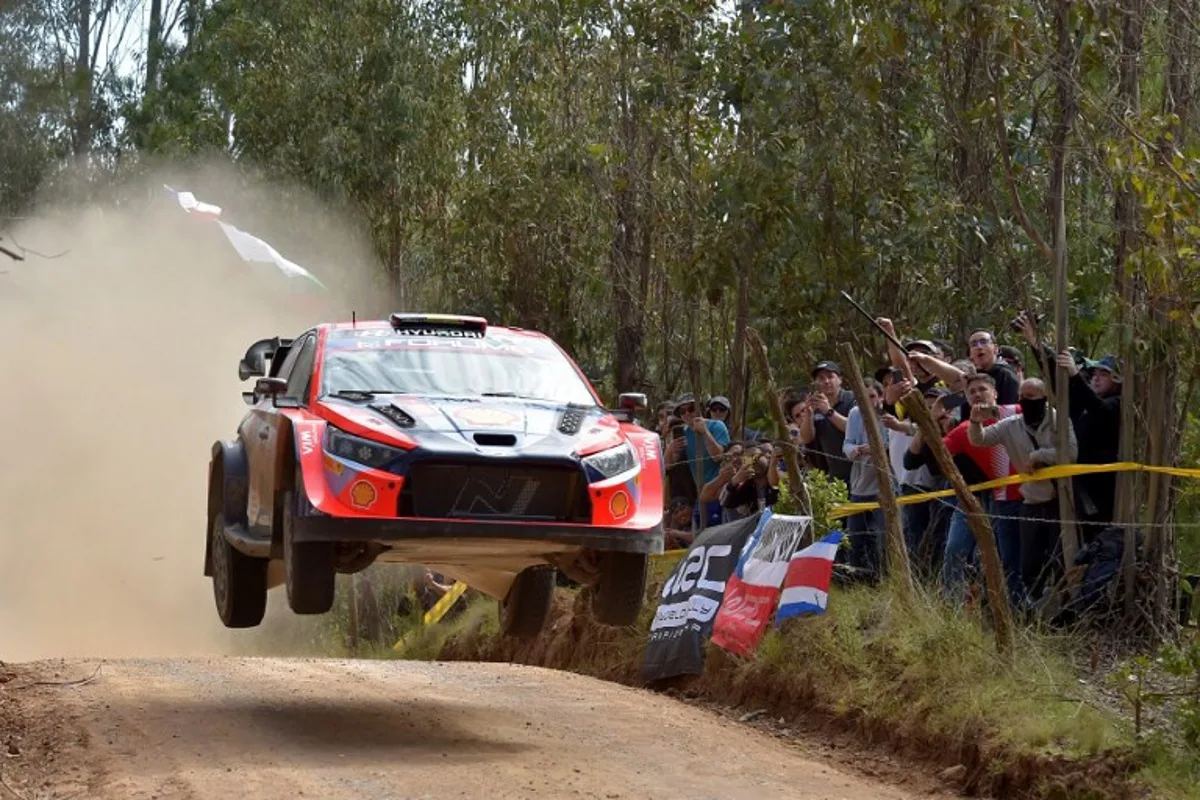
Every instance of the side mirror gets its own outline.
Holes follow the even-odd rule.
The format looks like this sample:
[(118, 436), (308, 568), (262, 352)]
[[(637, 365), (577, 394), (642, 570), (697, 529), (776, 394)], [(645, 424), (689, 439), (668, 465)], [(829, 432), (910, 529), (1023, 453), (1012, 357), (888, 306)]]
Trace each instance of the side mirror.
[(267, 358), (273, 358), (280, 349), (289, 346), (292, 340), (273, 337), (256, 341), (248, 348), (239, 363), (239, 379), (245, 381), (252, 377), (267, 375)]
[(647, 408), (647, 398), (645, 394), (641, 393), (622, 393), (618, 399), (618, 408), (634, 411)]
[(255, 383), (255, 394), (261, 396), (276, 397), (286, 392), (287, 388), (287, 382), (284, 378), (270, 377), (268, 378), (259, 378)]
[(238, 369), (238, 373), (240, 381), (245, 381), (252, 377), (265, 375), (266, 370), (265, 359), (261, 354), (255, 354), (256, 358), (250, 359), (244, 358), (239, 362)]

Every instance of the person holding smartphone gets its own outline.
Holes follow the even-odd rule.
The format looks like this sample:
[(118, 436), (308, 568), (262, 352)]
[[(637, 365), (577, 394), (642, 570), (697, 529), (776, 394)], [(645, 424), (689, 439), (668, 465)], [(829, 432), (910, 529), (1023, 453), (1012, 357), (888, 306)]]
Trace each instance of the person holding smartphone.
[[(976, 493), (980, 503), (988, 513), (994, 515), (992, 523), (1011, 601), (1015, 606), (1021, 602), (1024, 594), (1021, 578), (1021, 541), (1018, 519), (1021, 515), (1021, 493), (1017, 485)], [(1017, 471), (1003, 446), (983, 446), (969, 436), (971, 421), (966, 420), (950, 428), (942, 440), (969, 486), (1013, 474)], [(955, 499), (955, 509), (950, 521), (942, 562), (942, 587), (946, 595), (957, 602), (962, 600), (967, 564), (976, 564), (978, 555), (975, 541), (963, 510)], [(989, 374), (980, 372), (967, 377), (968, 416), (982, 426), (986, 427), (1019, 414), (1021, 408), (1015, 404), (998, 404), (994, 379)], [(941, 469), (919, 433), (914, 439), (904, 459), (905, 467), (911, 469), (924, 464), (938, 475)], [(943, 404), (950, 395), (945, 395), (934, 401), (934, 416), (950, 425), (952, 418)]]
[(795, 409), (799, 423), (799, 442), (804, 446), (807, 463), (833, 477), (842, 480), (849, 487), (852, 462), (844, 456), (843, 451), (848, 414), (855, 404), (854, 393), (842, 388), (841, 368), (836, 362), (827, 360), (817, 364), (812, 371), (814, 386), (802, 405)]
[[(879, 494), (879, 475), (871, 459), (871, 450), (861, 409), (856, 406), (849, 411), (843, 453), (851, 462), (849, 502), (876, 502)], [(852, 515), (846, 520), (851, 543), (849, 560), (851, 566), (860, 571), (868, 582), (875, 582), (882, 576), (884, 560), (884, 521), (882, 509)], [(864, 382), (868, 398), (880, 419), (883, 409), (883, 389), (875, 379), (866, 379)], [(879, 432), (886, 449), (888, 440), (888, 427), (881, 422)]]
[[(693, 394), (683, 394), (676, 404), (675, 412), (683, 424), (682, 437), (673, 440), (667, 451), (668, 464), (686, 463), (690, 470), (698, 459), (702, 466), (701, 488), (718, 477), (720, 470), (720, 464), (725, 448), (732, 440), (724, 423), (717, 420), (706, 419), (697, 413), (697, 404)], [(705, 527), (721, 524), (721, 507), (718, 499), (710, 502), (698, 504), (696, 523), (700, 519), (699, 514), (704, 513)]]

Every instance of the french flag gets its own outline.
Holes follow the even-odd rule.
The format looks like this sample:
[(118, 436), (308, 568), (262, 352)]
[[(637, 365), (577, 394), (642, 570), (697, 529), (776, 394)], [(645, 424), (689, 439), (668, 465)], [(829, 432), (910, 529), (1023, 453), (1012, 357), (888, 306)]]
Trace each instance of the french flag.
[(776, 625), (781, 624), (783, 620), (799, 616), (824, 613), (827, 607), (828, 595), (836, 553), (843, 536), (842, 531), (835, 531), (792, 555), (785, 578), (776, 615)]

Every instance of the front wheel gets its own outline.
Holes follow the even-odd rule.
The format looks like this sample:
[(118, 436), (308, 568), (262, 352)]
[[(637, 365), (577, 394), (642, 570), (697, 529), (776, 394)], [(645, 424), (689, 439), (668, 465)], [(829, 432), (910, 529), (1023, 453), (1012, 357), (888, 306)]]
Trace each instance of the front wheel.
[(214, 598), (221, 621), (227, 628), (246, 628), (258, 626), (264, 617), (267, 601), (267, 560), (246, 556), (232, 547), (224, 535), (225, 520), (221, 512), (213, 514), (209, 541)]
[(524, 639), (534, 638), (545, 628), (551, 609), (556, 580), (556, 570), (548, 565), (525, 568), (516, 577), (500, 608), (501, 631), (503, 635)]
[(601, 624), (616, 626), (627, 626), (635, 623), (643, 605), (648, 573), (649, 558), (646, 554), (607, 551), (600, 555), (600, 578), (593, 590), (593, 614)]
[(296, 542), (294, 538), (297, 498), (303, 491), (302, 479), (297, 469), (295, 489), (282, 492), (282, 522), (283, 554), (286, 593), (289, 605), (294, 613), (308, 615), (324, 614), (330, 611), (334, 603), (336, 574), (334, 544), (330, 542)]

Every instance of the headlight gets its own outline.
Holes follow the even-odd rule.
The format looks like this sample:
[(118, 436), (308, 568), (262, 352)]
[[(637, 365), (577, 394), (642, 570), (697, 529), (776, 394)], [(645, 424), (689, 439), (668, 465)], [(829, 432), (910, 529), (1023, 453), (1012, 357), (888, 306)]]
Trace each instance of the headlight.
[(327, 426), (324, 445), (326, 451), (339, 457), (377, 469), (383, 469), (396, 460), (405, 456), (407, 451), (352, 435), (331, 426)]
[(583, 458), (582, 462), (595, 479), (605, 479), (614, 477), (630, 470), (637, 466), (637, 459), (631, 446), (626, 442), (614, 448)]

